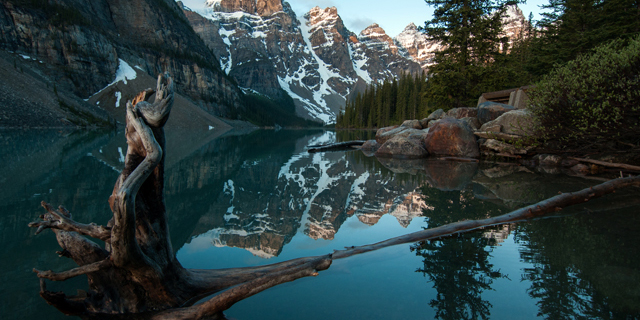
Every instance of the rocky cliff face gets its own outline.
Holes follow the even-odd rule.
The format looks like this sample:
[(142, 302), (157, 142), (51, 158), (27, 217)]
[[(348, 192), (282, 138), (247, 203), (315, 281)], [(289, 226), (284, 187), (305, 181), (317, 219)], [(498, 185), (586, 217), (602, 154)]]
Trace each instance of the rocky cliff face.
[(509, 45), (512, 46), (516, 40), (522, 39), (525, 35), (525, 30), (528, 24), (528, 23), (521, 10), (516, 4), (508, 6), (502, 20), (503, 28), (504, 35), (508, 37), (509, 41)]
[(399, 35), (394, 38), (394, 41), (400, 49), (401, 54), (412, 59), (420, 64), (423, 69), (427, 70), (430, 65), (434, 64), (433, 60), (435, 53), (440, 50), (442, 46), (439, 42), (427, 39), (425, 35), (419, 31), (417, 26), (413, 23), (410, 23)]
[(229, 109), (241, 107), (241, 93), (238, 89), (219, 68), (219, 64), (209, 62), (217, 59), (193, 30), (174, 1), (166, 0), (121, 1), (113, 0), (81, 1), (77, 0), (31, 1), (9, 0), (0, 4), (0, 49), (26, 54), (41, 61), (49, 74), (49, 80), (61, 88), (72, 92), (82, 98), (88, 98), (113, 80), (121, 59), (153, 76), (164, 71), (170, 72), (178, 85), (178, 91), (201, 103), (203, 107), (212, 113), (223, 114)]
[(245, 91), (252, 91), (280, 100), (285, 92), (294, 99), (297, 114), (303, 117), (333, 123), (337, 114), (350, 95), (364, 88), (367, 83), (381, 81), (408, 72), (420, 72), (420, 66), (411, 60), (398, 54), (392, 40), (379, 28), (363, 35), (364, 43), (357, 35), (346, 28), (335, 7), (323, 9), (315, 6), (300, 21), (286, 2), (279, 0), (209, 0), (207, 9), (196, 12), (183, 8), (187, 17), (195, 30), (220, 59), (221, 68), (236, 80)]

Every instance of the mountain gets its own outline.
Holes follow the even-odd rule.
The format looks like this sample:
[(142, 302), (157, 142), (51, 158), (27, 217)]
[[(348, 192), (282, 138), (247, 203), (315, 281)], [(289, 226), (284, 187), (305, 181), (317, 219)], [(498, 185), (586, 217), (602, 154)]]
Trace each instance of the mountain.
[(394, 38), (394, 42), (400, 49), (401, 54), (412, 59), (420, 64), (423, 69), (427, 70), (430, 65), (434, 64), (433, 60), (436, 52), (442, 49), (442, 45), (438, 42), (433, 40), (429, 40), (424, 34), (419, 31), (417, 26), (413, 23), (410, 23), (399, 35)]
[(68, 91), (81, 98), (88, 98), (106, 86), (113, 80), (122, 60), (131, 65), (136, 65), (153, 77), (166, 70), (174, 77), (178, 92), (200, 102), (200, 106), (211, 113), (223, 115), (230, 109), (242, 108), (241, 92), (233, 82), (220, 68), (217, 59), (193, 30), (174, 1), (170, 0), (151, 0), (129, 1), (106, 0), (86, 1), (75, 0), (35, 1), (10, 0), (0, 3), (0, 50), (25, 54), (43, 63), (38, 72), (50, 83), (49, 88), (56, 84), (57, 90)]
[(219, 59), (220, 68), (236, 81), (244, 91), (266, 96), (272, 99), (284, 99), (288, 96), (293, 98), (296, 114), (304, 118), (320, 120), (326, 123), (334, 123), (337, 114), (351, 95), (363, 90), (367, 84), (381, 81), (407, 73), (421, 72), (420, 66), (415, 62), (398, 54), (390, 37), (378, 26), (371, 26), (358, 36), (346, 28), (335, 7), (322, 9), (318, 7), (313, 8), (299, 20), (287, 2), (280, 0), (208, 0), (206, 9), (195, 11), (182, 6), (185, 15), (195, 30)]
[[(428, 67), (434, 63), (435, 52), (439, 51), (443, 48), (443, 44), (433, 40), (429, 40), (426, 35), (419, 31), (417, 26), (411, 22), (400, 34), (393, 39), (393, 42), (399, 51), (400, 55), (419, 63), (424, 70), (428, 70)], [(507, 6), (505, 13), (502, 19), (504, 34), (509, 40), (509, 45), (512, 46), (514, 42), (523, 37), (523, 33), (528, 23), (519, 7), (515, 4)]]

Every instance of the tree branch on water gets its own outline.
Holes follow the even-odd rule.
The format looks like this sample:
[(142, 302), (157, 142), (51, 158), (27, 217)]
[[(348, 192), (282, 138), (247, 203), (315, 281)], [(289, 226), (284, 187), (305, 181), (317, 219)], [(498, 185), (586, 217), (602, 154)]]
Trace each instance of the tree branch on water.
[[(106, 227), (75, 222), (68, 211), (62, 207), (57, 210), (43, 202), (47, 213), (42, 216), (42, 221), (31, 223), (38, 233), (46, 229), (52, 229), (62, 249), (60, 255), (74, 260), (79, 267), (67, 271), (59, 272), (35, 270), (41, 282), (40, 296), (64, 313), (89, 318), (121, 318), (125, 316), (148, 319), (208, 319), (223, 318), (222, 313), (237, 302), (271, 287), (301, 278), (316, 275), (330, 266), (332, 261), (394, 245), (436, 238), (495, 225), (535, 218), (569, 205), (583, 202), (631, 185), (640, 185), (640, 176), (613, 180), (578, 192), (562, 194), (534, 205), (498, 217), (460, 222), (397, 237), (377, 243), (340, 250), (326, 256), (302, 258), (265, 266), (214, 270), (196, 270), (183, 268), (176, 258), (171, 246), (164, 202), (164, 165), (165, 143), (163, 127), (167, 120), (173, 103), (174, 87), (169, 75), (159, 75), (156, 90), (148, 89), (140, 93), (134, 100), (127, 103), (127, 117), (126, 136), (128, 145), (124, 168), (116, 182), (109, 203), (114, 216)], [(88, 277), (89, 290), (77, 296), (68, 296), (60, 292), (55, 293), (47, 290), (45, 280), (63, 281), (84, 273)], [(105, 240), (104, 249), (84, 236)], [(216, 294), (201, 304), (193, 305), (198, 301), (212, 294)], [(155, 93), (154, 103), (145, 101)]]

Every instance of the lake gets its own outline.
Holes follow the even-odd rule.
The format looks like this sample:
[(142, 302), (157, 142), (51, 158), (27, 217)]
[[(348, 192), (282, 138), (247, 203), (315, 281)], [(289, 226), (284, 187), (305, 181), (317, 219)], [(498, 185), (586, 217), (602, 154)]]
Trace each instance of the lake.
[[(348, 132), (289, 130), (273, 131), (263, 130), (239, 134), (168, 132), (165, 194), (173, 247), (179, 260), (187, 268), (225, 268), (269, 264), (299, 257), (331, 253), (335, 249), (376, 242), (388, 238), (465, 219), (476, 219), (503, 214), (562, 192), (576, 191), (600, 181), (569, 176), (553, 168), (535, 169), (502, 162), (465, 163), (430, 160), (397, 160), (369, 158), (357, 151), (308, 154), (305, 146), (372, 136), (370, 132)], [(232, 319), (590, 319), (640, 319), (640, 198), (636, 187), (575, 207), (568, 208), (549, 218), (489, 228), (458, 236), (388, 248), (336, 261), (318, 276), (280, 285), (240, 302), (225, 313)], [(27, 224), (43, 213), (40, 201), (67, 207), (78, 222), (106, 224), (111, 216), (107, 201), (124, 160), (126, 144), (123, 132), (68, 132), (52, 130), (8, 131), (0, 131), (0, 226), (3, 248), (0, 254), (0, 311), (3, 319), (68, 319), (38, 296), (39, 281), (32, 269), (61, 271), (75, 266), (55, 253), (60, 249), (51, 230), (36, 236)], [(75, 293), (77, 289), (86, 289), (86, 278), (81, 277), (61, 283), (46, 282), (49, 290)]]

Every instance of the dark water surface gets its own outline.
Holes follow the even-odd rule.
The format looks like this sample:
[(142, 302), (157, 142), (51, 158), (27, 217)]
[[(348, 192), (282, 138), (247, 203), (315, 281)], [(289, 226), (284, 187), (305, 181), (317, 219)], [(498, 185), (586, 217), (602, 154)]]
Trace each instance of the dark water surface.
[[(195, 137), (186, 133), (167, 133), (166, 200), (174, 249), (183, 265), (190, 268), (220, 268), (263, 265), (304, 256), (326, 254), (346, 246), (359, 245), (460, 220), (499, 215), (559, 193), (577, 190), (599, 182), (590, 180), (506, 164), (376, 160), (356, 151), (308, 154), (304, 146), (360, 137), (343, 132), (281, 130), (217, 137), (212, 131)], [(238, 303), (226, 313), (230, 318), (241, 319), (617, 319), (640, 319), (640, 190), (632, 189), (563, 211), (556, 217), (486, 229), (457, 237), (393, 247), (337, 261), (317, 277), (307, 278), (275, 287)], [(3, 249), (0, 253), (0, 312), (2, 319), (67, 319), (38, 296), (39, 282), (31, 268), (59, 271), (74, 267), (73, 263), (57, 256), (59, 248), (51, 231), (37, 235), (26, 225), (43, 213), (39, 201), (66, 206), (78, 221), (104, 224), (112, 217), (107, 202), (127, 148), (123, 134), (98, 132), (78, 133), (39, 130), (33, 131), (0, 131), (0, 234)], [(77, 288), (86, 289), (86, 277), (59, 283), (48, 282), (48, 289), (75, 293)]]

